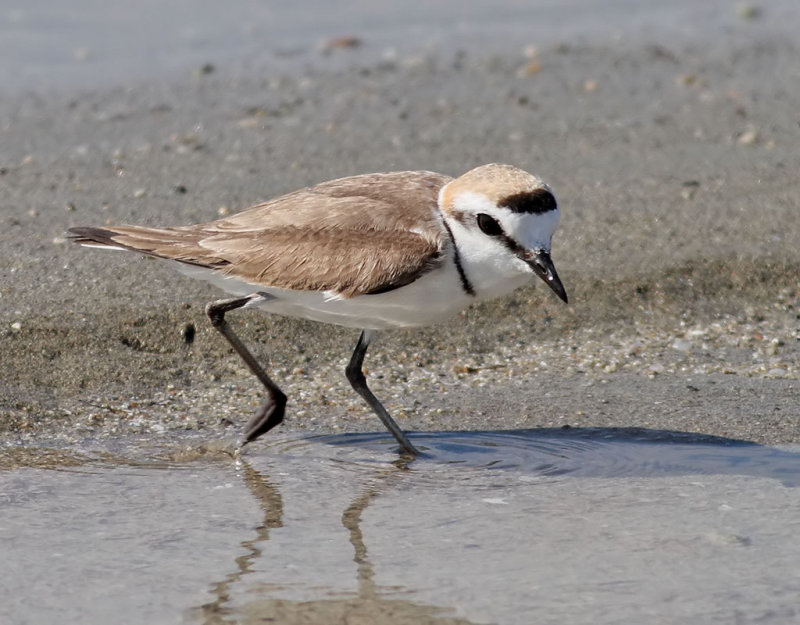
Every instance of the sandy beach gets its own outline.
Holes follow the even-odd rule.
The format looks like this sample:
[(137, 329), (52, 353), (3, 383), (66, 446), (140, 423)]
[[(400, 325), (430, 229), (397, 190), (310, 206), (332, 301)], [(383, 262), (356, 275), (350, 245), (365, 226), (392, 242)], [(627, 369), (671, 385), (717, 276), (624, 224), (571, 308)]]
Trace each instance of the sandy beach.
[[(429, 169), (455, 175), (484, 162), (508, 162), (537, 173), (554, 187), (564, 213), (552, 255), (571, 297), (567, 307), (542, 288), (523, 288), (508, 298), (472, 308), (451, 322), (421, 331), (383, 334), (365, 362), (375, 389), (407, 430), (557, 426), (638, 426), (698, 432), (772, 443), (800, 441), (800, 228), (796, 45), (768, 15), (753, 18), (730, 15), (734, 29), (702, 44), (694, 38), (586, 37), (584, 41), (516, 41), (487, 50), (454, 44), (405, 52), (373, 46), (367, 38), (309, 46), (290, 63), (214, 62), (122, 86), (14, 91), (1, 99), (0, 330), (4, 376), (0, 382), (0, 425), (8, 436), (69, 436), (72, 431), (112, 432), (226, 427), (244, 422), (258, 400), (258, 386), (203, 317), (203, 306), (220, 293), (153, 260), (77, 248), (63, 238), (69, 226), (126, 223), (173, 225), (209, 220), (317, 181), (374, 170)], [(244, 311), (233, 320), (291, 396), (285, 428), (312, 431), (375, 431), (380, 425), (349, 389), (342, 372), (357, 334), (336, 328)], [(189, 324), (196, 328), (196, 340), (187, 346), (182, 333)]]
[[(63, 8), (0, 2), (0, 466), (2, 623), (298, 623), (709, 624), (798, 622), (798, 444), (800, 440), (800, 77), (797, 36), (800, 10), (793, 0), (766, 3), (513, 0), (479, 3), (288, 3), (143, 0), (130, 5), (79, 0)], [(358, 332), (248, 310), (229, 315), (230, 322), (290, 397), (285, 423), (232, 460), (232, 446), (261, 398), (260, 386), (204, 316), (204, 305), (224, 294), (151, 258), (79, 248), (64, 237), (71, 226), (115, 224), (179, 225), (207, 221), (318, 181), (371, 171), (426, 169), (456, 175), (493, 160), (533, 171), (553, 187), (564, 215), (551, 253), (570, 298), (566, 306), (543, 285), (531, 284), (502, 299), (472, 307), (439, 327), (379, 334), (364, 363), (372, 389), (426, 455), (411, 462), (398, 459), (388, 435), (343, 377)]]

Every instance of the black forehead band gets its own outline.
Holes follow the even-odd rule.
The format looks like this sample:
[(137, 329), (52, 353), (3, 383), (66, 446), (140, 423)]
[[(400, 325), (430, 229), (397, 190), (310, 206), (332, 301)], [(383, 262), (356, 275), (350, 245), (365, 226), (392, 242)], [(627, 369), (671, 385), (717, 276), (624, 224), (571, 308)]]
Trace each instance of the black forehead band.
[(499, 206), (505, 207), (513, 212), (524, 213), (543, 214), (557, 209), (557, 204), (553, 195), (545, 189), (536, 189), (536, 190), (514, 194), (501, 199), (498, 203)]

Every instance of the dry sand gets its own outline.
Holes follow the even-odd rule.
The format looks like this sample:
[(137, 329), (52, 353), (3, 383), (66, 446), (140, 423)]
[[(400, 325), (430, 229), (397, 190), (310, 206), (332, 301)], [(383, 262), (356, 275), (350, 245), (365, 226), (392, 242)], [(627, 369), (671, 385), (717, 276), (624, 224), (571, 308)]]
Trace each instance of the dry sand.
[[(566, 307), (542, 287), (522, 289), (509, 298), (475, 307), (447, 324), (417, 332), (384, 333), (368, 355), (366, 365), (374, 389), (406, 429), (496, 429), (547, 426), (636, 426), (707, 433), (769, 443), (800, 442), (800, 171), (797, 43), (743, 20), (742, 32), (704, 42), (624, 40), (564, 41), (526, 52), (521, 44), (496, 53), (457, 47), (384, 58), (368, 45), (324, 53), (314, 50), (294, 65), (229, 65), (139, 82), (132, 87), (9, 94), (0, 100), (0, 425), (7, 439), (63, 437), (207, 428), (212, 439), (233, 422), (237, 433), (258, 401), (259, 387), (202, 315), (204, 303), (220, 296), (213, 288), (183, 277), (155, 260), (77, 248), (64, 240), (66, 227), (109, 223), (178, 224), (209, 220), (301, 186), (344, 175), (380, 170), (431, 169), (455, 175), (484, 162), (503, 161), (528, 169), (552, 183), (565, 214), (552, 255), (571, 298)], [(305, 431), (373, 431), (381, 426), (346, 384), (342, 372), (357, 334), (327, 326), (245, 312), (230, 317), (291, 396), (285, 427)], [(193, 344), (186, 345), (181, 331), (190, 323), (198, 329)]]

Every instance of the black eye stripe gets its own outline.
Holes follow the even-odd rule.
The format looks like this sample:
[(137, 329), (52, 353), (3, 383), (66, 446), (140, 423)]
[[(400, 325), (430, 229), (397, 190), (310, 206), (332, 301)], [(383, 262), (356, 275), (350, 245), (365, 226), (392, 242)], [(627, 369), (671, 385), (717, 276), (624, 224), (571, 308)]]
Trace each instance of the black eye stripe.
[(497, 205), (507, 208), (513, 212), (540, 214), (552, 211), (557, 209), (557, 204), (553, 195), (545, 189), (537, 189), (532, 191), (520, 193), (508, 196), (499, 201)]
[(498, 221), (489, 215), (484, 213), (477, 214), (477, 223), (481, 231), (488, 236), (499, 236), (503, 234), (503, 230)]

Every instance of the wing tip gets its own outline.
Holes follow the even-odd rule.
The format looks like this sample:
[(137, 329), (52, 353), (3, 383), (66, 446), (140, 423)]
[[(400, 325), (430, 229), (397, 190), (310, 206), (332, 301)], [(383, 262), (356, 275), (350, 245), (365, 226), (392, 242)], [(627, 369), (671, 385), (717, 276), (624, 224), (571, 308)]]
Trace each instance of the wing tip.
[(67, 238), (77, 244), (88, 247), (124, 249), (112, 239), (118, 233), (104, 228), (87, 226), (71, 227), (67, 231)]

